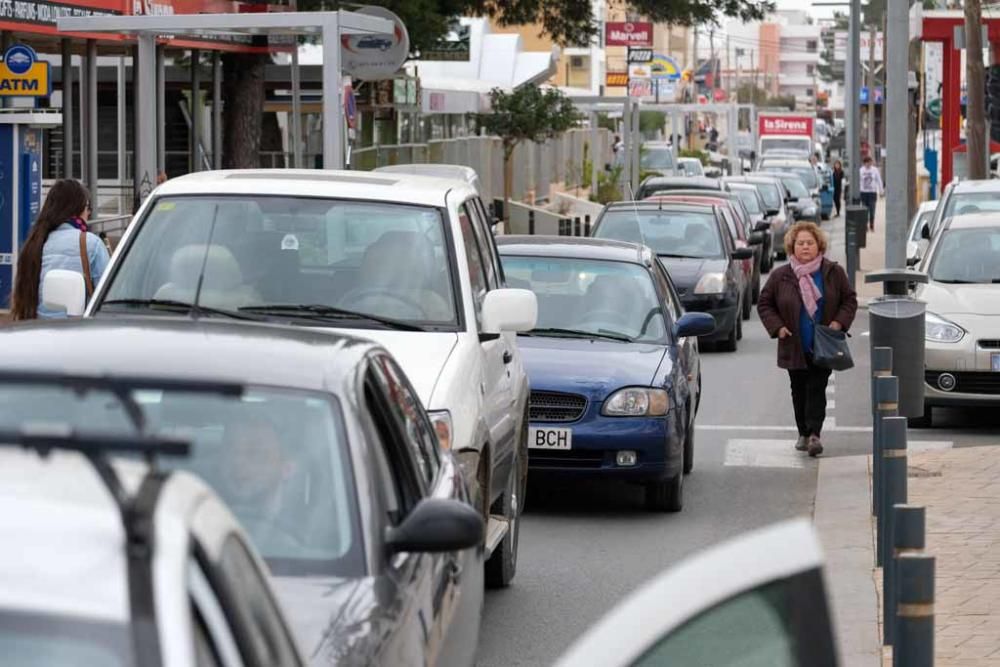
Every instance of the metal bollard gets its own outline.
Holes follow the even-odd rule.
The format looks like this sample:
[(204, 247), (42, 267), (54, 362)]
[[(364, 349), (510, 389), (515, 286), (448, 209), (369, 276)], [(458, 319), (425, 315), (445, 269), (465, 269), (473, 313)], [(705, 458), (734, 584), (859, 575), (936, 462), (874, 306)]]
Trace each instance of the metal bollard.
[(897, 563), (897, 580), (898, 584), (893, 651), (893, 667), (932, 667), (934, 663), (934, 586), (935, 558), (924, 554), (907, 553), (900, 556)]
[(845, 251), (846, 263), (846, 270), (852, 289), (856, 288), (856, 276), (858, 269), (858, 265), (855, 258), (857, 245), (857, 233), (853, 226), (847, 225)]
[[(892, 373), (892, 348), (886, 347), (877, 347), (872, 350), (871, 357), (871, 369), (872, 373), (871, 386), (871, 394), (873, 429), (873, 451), (878, 438), (879, 421), (876, 417), (877, 413), (876, 405), (877, 405), (875, 386), (877, 377), (889, 377)], [(872, 515), (876, 516), (878, 512), (878, 502), (881, 479), (878, 473), (881, 465), (881, 457), (874, 457), (873, 462), (873, 482), (872, 505)]]
[(528, 214), (528, 235), (535, 235), (535, 213), (534, 209), (529, 209)]
[(591, 236), (591, 216), (588, 214), (584, 216), (584, 236), (589, 237)]
[(579, 237), (581, 234), (581, 221), (580, 217), (575, 217), (573, 220), (573, 236)]
[(895, 562), (893, 555), (893, 546), (895, 538), (895, 517), (894, 506), (907, 502), (907, 419), (903, 417), (890, 417), (884, 419), (881, 427), (882, 443), (883, 504), (881, 513), (883, 522), (880, 547), (882, 553), (883, 573), (883, 644), (889, 645), (893, 644), (893, 611), (896, 597)]
[[(875, 422), (879, 424), (873, 432), (879, 435), (873, 439), (873, 460), (878, 462), (873, 467), (873, 487), (875, 491), (877, 505), (876, 506), (877, 545), (881, 545), (884, 531), (883, 498), (885, 494), (884, 483), (885, 478), (882, 469), (884, 461), (882, 452), (884, 439), (884, 426), (880, 421), (886, 418), (897, 416), (898, 404), (898, 378), (893, 376), (875, 378), (875, 390), (876, 407)], [(883, 566), (883, 552), (881, 548), (876, 548), (877, 566)]]
[(571, 229), (570, 230), (571, 221), (567, 218), (560, 218), (558, 222), (559, 223), (558, 230), (558, 236), (566, 236), (570, 235)]

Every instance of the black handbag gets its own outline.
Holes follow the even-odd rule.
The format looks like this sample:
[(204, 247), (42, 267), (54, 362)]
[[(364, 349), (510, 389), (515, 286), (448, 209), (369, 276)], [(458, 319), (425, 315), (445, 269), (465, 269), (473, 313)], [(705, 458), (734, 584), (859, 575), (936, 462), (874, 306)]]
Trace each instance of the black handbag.
[(854, 367), (854, 362), (847, 341), (849, 334), (844, 331), (835, 330), (827, 326), (816, 323), (814, 329), (813, 352), (813, 363), (818, 366), (835, 371), (843, 371)]

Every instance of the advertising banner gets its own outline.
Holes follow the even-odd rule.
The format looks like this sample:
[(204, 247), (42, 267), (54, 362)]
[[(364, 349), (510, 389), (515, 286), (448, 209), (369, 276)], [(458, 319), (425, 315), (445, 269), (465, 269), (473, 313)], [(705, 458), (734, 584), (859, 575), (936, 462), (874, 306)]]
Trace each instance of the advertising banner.
[(646, 22), (607, 22), (605, 32), (605, 46), (643, 46), (648, 47), (652, 46), (652, 40), (653, 36), (652, 23)]

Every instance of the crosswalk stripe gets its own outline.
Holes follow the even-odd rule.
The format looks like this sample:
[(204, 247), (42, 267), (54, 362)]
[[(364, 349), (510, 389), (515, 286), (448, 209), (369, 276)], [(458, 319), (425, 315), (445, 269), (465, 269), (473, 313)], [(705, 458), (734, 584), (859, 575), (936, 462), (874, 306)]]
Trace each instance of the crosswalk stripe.
[(726, 446), (724, 465), (738, 467), (782, 468), (795, 469), (805, 468), (810, 460), (805, 454), (794, 449), (795, 440), (791, 439), (729, 439)]

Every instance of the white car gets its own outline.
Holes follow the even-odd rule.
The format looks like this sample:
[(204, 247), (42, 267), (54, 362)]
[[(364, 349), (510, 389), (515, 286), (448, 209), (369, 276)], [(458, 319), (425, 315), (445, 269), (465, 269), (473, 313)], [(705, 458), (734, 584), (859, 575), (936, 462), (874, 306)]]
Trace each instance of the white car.
[(696, 158), (686, 157), (680, 157), (677, 162), (678, 162), (677, 170), (679, 174), (687, 176), (693, 176), (698, 177), (705, 176), (705, 170), (700, 160)]
[(429, 163), (415, 163), (413, 164), (406, 164), (388, 165), (376, 168), (374, 172), (418, 175), (460, 180), (465, 182), (475, 189), (478, 193), (483, 194), (479, 178), (475, 169), (464, 165)]
[(922, 202), (910, 223), (907, 234), (907, 263), (912, 266), (918, 264), (926, 250), (929, 242), (925, 236), (929, 237), (930, 230), (929, 225), (934, 216), (937, 205), (937, 200)]
[[(169, 180), (151, 193), (126, 232), (85, 314), (91, 318), (126, 314), (259, 319), (361, 334), (384, 345), (400, 363), (430, 415), (442, 445), (453, 450), (469, 483), (471, 495), (487, 521), (487, 584), (506, 587), (515, 573), (519, 521), (527, 479), (528, 381), (516, 342), (516, 333), (535, 327), (537, 300), (531, 290), (507, 289), (485, 209), (476, 191), (463, 181), (400, 174), (309, 170), (206, 171)], [(70, 312), (77, 312), (80, 303), (54, 303)], [(43, 302), (56, 292), (43, 285)], [(279, 357), (261, 363), (282, 363)]]
[[(81, 665), (189, 667), (196, 665), (303, 665), (303, 660), (267, 580), (266, 569), (229, 510), (200, 479), (185, 473), (162, 474), (138, 460), (108, 463), (100, 449), (110, 444), (102, 437), (4, 430), (0, 452), (0, 563), (0, 662), (17, 666)], [(150, 452), (157, 446), (146, 438), (133, 443), (113, 442), (116, 453), (131, 444), (134, 452)], [(74, 450), (88, 451), (92, 462)]]

